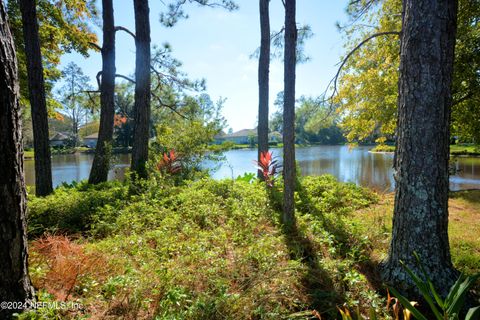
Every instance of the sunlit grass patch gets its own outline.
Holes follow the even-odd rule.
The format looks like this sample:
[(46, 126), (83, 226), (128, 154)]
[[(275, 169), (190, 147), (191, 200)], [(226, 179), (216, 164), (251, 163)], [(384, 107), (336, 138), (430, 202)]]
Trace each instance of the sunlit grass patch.
[[(476, 191), (471, 191), (453, 192), (450, 197), (449, 204), (449, 236), (452, 259), (456, 268), (469, 274), (480, 272), (480, 190)], [(393, 194), (386, 194), (379, 203), (370, 207), (355, 212), (353, 222), (361, 228), (361, 232), (365, 234), (371, 239), (373, 247), (372, 257), (379, 261), (386, 257), (390, 239), (393, 209)]]

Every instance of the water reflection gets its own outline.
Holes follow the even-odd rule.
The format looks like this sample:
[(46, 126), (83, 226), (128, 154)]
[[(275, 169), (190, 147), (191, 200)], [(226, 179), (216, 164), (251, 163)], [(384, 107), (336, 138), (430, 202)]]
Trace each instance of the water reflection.
[[(73, 181), (80, 181), (88, 178), (93, 160), (93, 154), (68, 154), (66, 155), (54, 155), (52, 158), (52, 178), (54, 187), (56, 187), (64, 182), (69, 183)], [(119, 155), (115, 155), (113, 168), (109, 171), (109, 180), (118, 179), (123, 180), (126, 168), (129, 166), (129, 155), (123, 154)], [(35, 183), (35, 175), (34, 160), (26, 160), (24, 163), (26, 185), (33, 186)]]
[[(341, 181), (348, 182), (353, 182), (357, 184), (374, 188), (380, 191), (393, 191), (393, 187), (394, 183), (391, 168), (393, 159), (393, 155), (389, 154), (374, 154), (368, 152), (369, 147), (361, 147), (350, 149), (346, 146), (314, 146), (316, 147), (298, 148), (296, 156), (302, 175), (312, 175), (331, 174)], [(256, 158), (256, 150), (237, 150), (226, 153), (226, 164), (221, 167), (213, 176), (218, 179), (232, 176), (232, 168), (234, 177), (242, 174), (245, 172), (256, 172), (251, 161)], [(274, 155), (281, 156), (281, 149), (274, 149)]]
[[(393, 167), (393, 153), (372, 153), (368, 152), (371, 147), (362, 146), (351, 149), (346, 146), (314, 146), (316, 147), (297, 148), (297, 159), (302, 175), (311, 175), (332, 174), (340, 181), (354, 183), (372, 188), (382, 192), (389, 192), (394, 190)], [(480, 158), (470, 157), (456, 157), (456, 164), (458, 171), (450, 180), (450, 190), (480, 189)], [(251, 160), (256, 159), (257, 150), (235, 150), (226, 153), (226, 163), (212, 175), (217, 179), (235, 177), (246, 172), (256, 172)], [(274, 155), (281, 156), (281, 149), (274, 149)]]
[[(316, 146), (297, 149), (297, 159), (302, 175), (310, 175), (331, 174), (341, 181), (354, 183), (373, 188), (379, 191), (393, 191), (394, 186), (392, 166), (393, 160), (393, 154), (378, 154), (368, 152), (369, 147), (359, 147), (350, 149), (346, 146)], [(93, 157), (91, 154), (75, 154), (73, 155), (57, 155), (52, 158), (52, 170), (54, 186), (57, 186), (63, 182), (79, 181), (88, 178)], [(236, 177), (246, 172), (256, 172), (253, 162), (257, 154), (257, 150), (233, 150), (225, 153), (226, 160), (220, 165), (215, 165), (211, 163), (204, 163), (208, 168), (219, 167), (213, 174), (214, 178), (218, 179)], [(480, 189), (480, 158), (466, 157), (457, 157), (454, 164), (458, 173), (450, 178), (450, 187), (453, 190), (470, 189), (475, 188)], [(125, 171), (129, 164), (129, 155), (117, 155), (114, 168), (109, 172), (109, 179), (123, 179)], [(28, 159), (25, 163), (25, 172), (27, 185), (34, 185), (34, 162)], [(281, 149), (273, 149), (274, 155), (281, 156)]]

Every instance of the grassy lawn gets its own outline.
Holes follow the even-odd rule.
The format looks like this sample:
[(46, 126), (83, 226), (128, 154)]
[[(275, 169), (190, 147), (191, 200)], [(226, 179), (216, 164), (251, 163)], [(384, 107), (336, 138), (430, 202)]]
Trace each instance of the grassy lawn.
[[(480, 151), (479, 147), (474, 145), (468, 144), (460, 144), (458, 145), (450, 145), (450, 151), (451, 155), (480, 155)], [(395, 146), (387, 145), (378, 145), (371, 149), (371, 152), (394, 152), (395, 150)]]
[(453, 155), (480, 155), (480, 148), (479, 146), (463, 144), (458, 144), (460, 145), (450, 145), (450, 153)]
[(34, 151), (24, 151), (24, 158), (27, 159), (33, 159), (34, 157)]
[[(455, 266), (458, 270), (471, 274), (480, 272), (480, 190), (476, 191), (456, 192), (452, 193), (449, 202), (449, 234), (452, 259)], [(394, 198), (392, 193), (383, 196), (380, 202), (367, 208), (356, 211), (353, 216), (354, 223), (358, 225), (362, 233), (369, 237), (372, 242), (372, 261), (379, 262), (386, 257), (390, 239)], [(372, 228), (373, 225), (379, 228)]]
[[(51, 153), (52, 155), (63, 154), (73, 154), (78, 152), (81, 153), (93, 152), (95, 150), (90, 148), (84, 147), (77, 147), (75, 148), (56, 148), (58, 149), (53, 148), (51, 149)], [(34, 154), (36, 153), (32, 150), (28, 151), (24, 151), (24, 158), (29, 160), (34, 159)]]

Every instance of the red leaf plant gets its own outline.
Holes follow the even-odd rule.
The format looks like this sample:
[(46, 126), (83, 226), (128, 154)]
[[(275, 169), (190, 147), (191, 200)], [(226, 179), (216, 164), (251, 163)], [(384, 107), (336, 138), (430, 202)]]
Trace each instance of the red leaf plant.
[(271, 151), (267, 151), (260, 154), (260, 161), (253, 160), (260, 172), (261, 172), (266, 183), (268, 187), (273, 187), (275, 180), (281, 166), (278, 163), (277, 159), (273, 157), (273, 153)]
[(157, 169), (160, 171), (166, 172), (173, 175), (181, 171), (182, 168), (180, 160), (178, 156), (176, 155), (174, 150), (173, 149), (168, 153), (164, 152), (163, 156), (160, 160), (157, 165)]
[(127, 122), (127, 117), (123, 116), (119, 114), (115, 114), (114, 117), (114, 127), (120, 128), (121, 127)]

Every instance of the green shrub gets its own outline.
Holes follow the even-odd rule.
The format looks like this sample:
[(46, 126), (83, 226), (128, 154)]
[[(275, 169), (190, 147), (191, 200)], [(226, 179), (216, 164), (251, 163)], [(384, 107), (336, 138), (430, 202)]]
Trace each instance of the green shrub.
[(37, 236), (47, 232), (60, 232), (73, 233), (87, 231), (92, 223), (92, 218), (100, 212), (103, 207), (108, 206), (117, 208), (128, 200), (128, 188), (122, 183), (117, 181), (115, 182), (109, 182), (96, 185), (89, 185), (85, 182), (71, 187), (63, 186), (56, 189), (53, 194), (43, 198), (38, 198), (34, 196), (29, 196), (28, 209), (29, 207), (28, 218), (29, 234), (32, 236)]
[(299, 185), (299, 190), (297, 196), (297, 205), (300, 211), (304, 213), (308, 213), (316, 215), (325, 214), (346, 214), (363, 207), (370, 205), (378, 200), (378, 196), (369, 190), (358, 186), (352, 183), (340, 183), (331, 175), (324, 175), (320, 176), (307, 176), (300, 180)]

